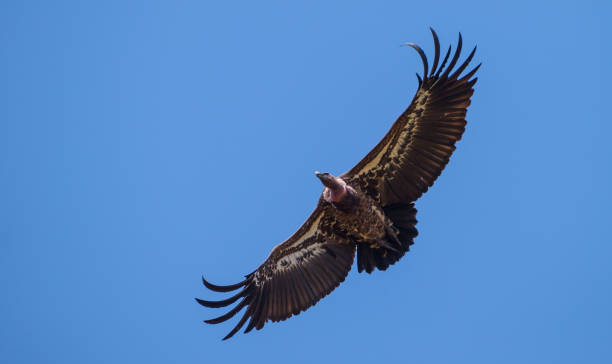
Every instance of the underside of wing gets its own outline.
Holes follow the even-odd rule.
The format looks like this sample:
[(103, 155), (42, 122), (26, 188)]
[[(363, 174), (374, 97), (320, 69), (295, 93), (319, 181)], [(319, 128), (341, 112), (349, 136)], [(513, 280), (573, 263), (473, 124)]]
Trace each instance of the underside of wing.
[(260, 330), (269, 319), (274, 322), (284, 320), (305, 310), (312, 306), (338, 286), (346, 277), (354, 260), (355, 246), (344, 241), (326, 229), (322, 221), (326, 221), (326, 208), (320, 205), (307, 221), (290, 239), (274, 248), (270, 255), (260, 267), (239, 283), (226, 286), (214, 285), (203, 279), (204, 285), (211, 290), (218, 292), (239, 291), (229, 298), (221, 301), (210, 301), (195, 299), (203, 306), (214, 308), (224, 307), (238, 302), (232, 309), (223, 315), (204, 322), (214, 324), (223, 322), (233, 317), (244, 308), (246, 309), (242, 317), (234, 328), (223, 340), (230, 338), (249, 321), (245, 330), (245, 334), (255, 328)]
[(431, 187), (446, 165), (455, 148), (455, 143), (460, 140), (466, 125), (465, 117), (477, 78), (472, 78), (480, 66), (478, 65), (462, 77), (459, 78), (474, 56), (476, 48), (470, 53), (465, 61), (455, 69), (459, 58), (462, 46), (462, 39), (460, 33), (456, 51), (446, 67), (451, 51), (450, 45), (441, 63), (439, 41), (435, 31), (431, 29), (434, 40), (435, 50), (433, 66), (430, 72), (427, 57), (421, 48), (414, 44), (406, 44), (417, 50), (423, 62), (424, 70), (422, 79), (417, 73), (419, 88), (410, 106), (398, 119), (385, 136), (368, 155), (342, 177), (350, 180), (376, 199), (384, 206), (413, 202)]

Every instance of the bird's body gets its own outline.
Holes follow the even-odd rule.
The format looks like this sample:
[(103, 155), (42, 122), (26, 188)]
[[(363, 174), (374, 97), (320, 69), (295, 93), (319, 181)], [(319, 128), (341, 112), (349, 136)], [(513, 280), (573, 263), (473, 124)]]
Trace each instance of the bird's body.
[[(382, 247), (392, 245), (393, 242), (397, 241), (397, 234), (393, 229), (393, 224), (385, 214), (381, 206), (369, 196), (361, 191), (358, 187), (351, 187), (352, 191), (350, 197), (346, 197), (347, 201), (341, 204), (334, 203), (332, 208), (328, 208), (324, 216), (321, 221), (321, 228), (329, 231), (333, 231), (336, 236), (343, 237), (345, 242), (351, 245), (363, 243), (369, 245)], [(386, 242), (387, 238), (390, 242)]]
[(337, 233), (344, 235), (353, 243), (361, 243), (376, 244), (380, 241), (386, 238), (387, 230), (392, 227), (391, 221), (387, 218), (379, 204), (369, 196), (360, 190), (358, 186), (353, 187), (349, 184), (354, 194), (350, 201), (344, 205), (350, 207), (347, 209), (334, 208), (329, 214), (330, 221), (336, 222), (335, 228)]
[(450, 53), (450, 47), (439, 67), (440, 53), (438, 37), (432, 29), (435, 47), (435, 55), (432, 70), (428, 74), (428, 62), (424, 53), (417, 45), (407, 44), (417, 50), (424, 63), (423, 79), (419, 75), (419, 89), (408, 109), (401, 115), (384, 138), (355, 167), (338, 177), (325, 173), (315, 172), (325, 187), (314, 211), (302, 226), (288, 239), (274, 248), (266, 260), (242, 282), (227, 286), (214, 285), (203, 279), (204, 285), (213, 291), (224, 292), (239, 290), (234, 296), (222, 301), (197, 300), (201, 305), (214, 308), (227, 306), (239, 300), (237, 305), (226, 314), (205, 322), (215, 324), (228, 320), (246, 307), (243, 317), (225, 339), (231, 337), (249, 320), (245, 333), (263, 327), (266, 321), (280, 321), (307, 309), (338, 286), (346, 277), (353, 263), (356, 252), (358, 271), (370, 273), (376, 269), (385, 270), (404, 255), (417, 235), (415, 202), (433, 183), (447, 163), (465, 128), (465, 116), (476, 79), (471, 79), (479, 65), (463, 77), (458, 78), (474, 56), (475, 49), (454, 72), (450, 73), (458, 60), (462, 43), (460, 35), (456, 52), (445, 69)]

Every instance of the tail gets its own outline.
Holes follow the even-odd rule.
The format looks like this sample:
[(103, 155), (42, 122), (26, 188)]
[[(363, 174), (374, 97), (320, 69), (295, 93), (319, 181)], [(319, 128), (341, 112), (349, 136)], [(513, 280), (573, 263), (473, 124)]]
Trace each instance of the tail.
[(385, 270), (401, 258), (413, 243), (413, 238), (417, 236), (418, 232), (415, 226), (417, 224), (416, 215), (417, 211), (414, 207), (414, 203), (408, 204), (397, 204), (382, 208), (386, 215), (393, 223), (399, 232), (396, 239), (390, 236), (384, 247), (371, 247), (371, 245), (366, 243), (359, 243), (357, 249), (357, 260), (359, 272), (365, 271), (370, 274), (376, 267), (380, 270)]

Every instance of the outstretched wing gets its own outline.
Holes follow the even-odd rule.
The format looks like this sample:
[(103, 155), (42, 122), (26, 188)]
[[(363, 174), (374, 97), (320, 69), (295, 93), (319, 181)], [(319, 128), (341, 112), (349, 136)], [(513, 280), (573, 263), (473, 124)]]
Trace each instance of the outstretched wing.
[(435, 51), (433, 66), (429, 75), (427, 57), (421, 48), (411, 43), (406, 44), (417, 50), (422, 59), (424, 67), (423, 79), (417, 74), (419, 88), (410, 106), (397, 120), (382, 140), (353, 168), (341, 177), (361, 186), (363, 190), (375, 198), (384, 206), (413, 202), (431, 187), (446, 165), (464, 131), (466, 123), (465, 117), (477, 78), (471, 79), (479, 68), (480, 64), (461, 78), (458, 78), (473, 58), (476, 48), (472, 51), (464, 62), (453, 72), (460, 55), (463, 40), (460, 33), (456, 51), (447, 68), (445, 66), (451, 51), (450, 46), (439, 68), (440, 47), (438, 38), (434, 30), (430, 28), (434, 39)]
[(346, 278), (354, 259), (355, 247), (334, 234), (331, 228), (333, 220), (329, 205), (325, 205), (320, 202), (318, 206), (309, 218), (296, 233), (287, 240), (273, 249), (270, 255), (260, 267), (239, 283), (227, 286), (220, 286), (212, 284), (203, 279), (204, 286), (216, 292), (228, 292), (240, 289), (238, 293), (227, 299), (220, 301), (210, 301), (195, 299), (204, 306), (214, 308), (229, 306), (238, 301), (238, 304), (225, 314), (204, 322), (214, 324), (223, 322), (233, 317), (246, 306), (246, 311), (236, 326), (223, 340), (230, 338), (249, 320), (245, 333), (255, 328), (260, 330), (269, 319), (274, 322), (284, 320), (305, 310), (312, 306), (338, 286)]

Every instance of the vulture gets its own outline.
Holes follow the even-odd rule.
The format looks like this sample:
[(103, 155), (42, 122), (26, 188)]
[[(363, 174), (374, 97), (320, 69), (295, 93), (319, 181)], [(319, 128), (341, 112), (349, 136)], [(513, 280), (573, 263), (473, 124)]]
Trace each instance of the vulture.
[(204, 286), (215, 292), (237, 292), (226, 300), (210, 301), (196, 298), (198, 303), (208, 308), (219, 308), (238, 303), (222, 316), (204, 321), (210, 324), (222, 323), (245, 309), (239, 321), (223, 340), (230, 338), (248, 322), (244, 332), (263, 328), (267, 321), (282, 321), (311, 307), (343, 282), (356, 258), (358, 271), (371, 273), (376, 269), (383, 271), (403, 257), (417, 235), (415, 201), (431, 187), (446, 165), (465, 129), (466, 114), (477, 78), (473, 78), (480, 64), (461, 76), (476, 52), (476, 46), (463, 62), (457, 67), (462, 47), (462, 38), (460, 32), (456, 49), (450, 59), (451, 46), (441, 61), (440, 44), (436, 32), (431, 27), (435, 51), (431, 70), (425, 52), (413, 42), (404, 44), (415, 49), (423, 63), (423, 77), (417, 73), (418, 89), (409, 107), (401, 114), (381, 141), (354, 167), (338, 177), (327, 173), (314, 172), (324, 187), (315, 210), (297, 231), (285, 241), (273, 248), (267, 259), (241, 282), (229, 285), (212, 284), (202, 277)]

